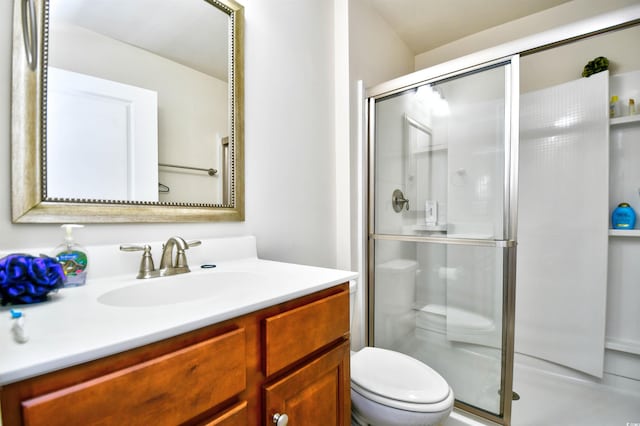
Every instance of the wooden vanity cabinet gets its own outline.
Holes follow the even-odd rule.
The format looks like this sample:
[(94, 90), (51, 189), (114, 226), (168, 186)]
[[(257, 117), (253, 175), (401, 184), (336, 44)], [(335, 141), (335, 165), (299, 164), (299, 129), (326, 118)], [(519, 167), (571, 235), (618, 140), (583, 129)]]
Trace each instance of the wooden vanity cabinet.
[(290, 413), (291, 424), (348, 425), (350, 416), (349, 361), (349, 289), (347, 283), (230, 320), (104, 358), (7, 385), (0, 389), (3, 426), (91, 424), (112, 425), (179, 425), (236, 426), (270, 424), (275, 409)]
[(264, 322), (265, 353), (264, 360), (264, 370), (268, 380), (264, 387), (265, 417), (269, 421), (276, 414), (286, 414), (293, 425), (302, 423), (306, 426), (345, 425), (350, 424), (350, 372), (349, 368), (350, 352), (349, 341), (343, 337), (349, 333), (349, 295), (347, 290), (268, 318)]

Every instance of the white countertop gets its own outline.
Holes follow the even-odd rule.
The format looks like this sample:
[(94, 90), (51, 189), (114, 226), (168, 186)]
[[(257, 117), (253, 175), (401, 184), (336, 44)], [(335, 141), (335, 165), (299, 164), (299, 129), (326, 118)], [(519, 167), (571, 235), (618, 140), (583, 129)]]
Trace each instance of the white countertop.
[[(159, 282), (170, 278), (156, 278), (149, 280), (135, 280), (135, 270), (125, 276), (89, 279), (85, 286), (63, 289), (51, 295), (50, 301), (32, 305), (22, 305), (14, 307), (25, 315), (25, 327), (29, 340), (22, 344), (16, 342), (10, 330), (12, 321), (8, 306), (0, 307), (0, 386), (6, 384), (117, 353), (213, 324), (324, 289), (357, 278), (357, 273), (345, 271), (268, 261), (250, 257), (238, 260), (217, 261), (215, 269), (200, 269), (198, 263), (191, 263), (192, 273), (180, 275), (180, 279), (196, 278), (208, 274), (212, 276), (215, 297), (149, 307), (130, 307), (110, 306), (97, 301), (101, 295), (118, 288), (144, 283)], [(244, 271), (255, 277), (251, 282), (237, 282), (232, 285), (223, 285), (224, 279), (216, 282), (215, 275), (231, 271)]]

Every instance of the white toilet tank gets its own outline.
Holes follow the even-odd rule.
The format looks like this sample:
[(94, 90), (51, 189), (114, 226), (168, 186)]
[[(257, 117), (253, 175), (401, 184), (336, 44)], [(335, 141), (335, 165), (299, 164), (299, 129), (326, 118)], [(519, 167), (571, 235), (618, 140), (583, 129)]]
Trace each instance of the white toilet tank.
[(416, 285), (416, 272), (419, 266), (415, 260), (407, 259), (394, 259), (376, 266), (375, 291), (375, 336), (376, 346), (387, 347), (395, 347), (397, 341), (402, 340), (407, 334), (412, 334), (415, 327), (415, 314), (414, 309)]

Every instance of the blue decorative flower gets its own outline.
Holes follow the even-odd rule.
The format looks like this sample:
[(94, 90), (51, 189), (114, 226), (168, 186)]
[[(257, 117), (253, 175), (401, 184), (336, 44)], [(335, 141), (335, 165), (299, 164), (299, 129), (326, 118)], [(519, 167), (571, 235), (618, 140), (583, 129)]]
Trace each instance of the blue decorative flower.
[(9, 303), (16, 304), (25, 304), (46, 301), (48, 293), (61, 287), (66, 278), (61, 265), (53, 258), (42, 255), (38, 257), (24, 254), (12, 254), (0, 259), (0, 297), (2, 306)]

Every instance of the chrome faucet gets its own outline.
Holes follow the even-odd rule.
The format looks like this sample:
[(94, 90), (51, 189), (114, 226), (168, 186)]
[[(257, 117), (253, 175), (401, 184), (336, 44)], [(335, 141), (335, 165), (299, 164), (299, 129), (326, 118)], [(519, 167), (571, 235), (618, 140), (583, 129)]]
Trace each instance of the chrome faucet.
[[(138, 246), (140, 245), (121, 245), (119, 250), (126, 251), (144, 251), (137, 276), (138, 279), (143, 279), (174, 275), (190, 272), (187, 262), (185, 251), (191, 247), (200, 245), (201, 241), (198, 240), (187, 242), (181, 237), (174, 236), (169, 238), (163, 246), (163, 251), (160, 266), (156, 271), (151, 253), (151, 247), (148, 245)], [(175, 258), (173, 257), (174, 247), (176, 252)]]

